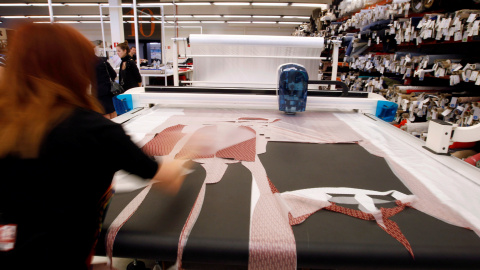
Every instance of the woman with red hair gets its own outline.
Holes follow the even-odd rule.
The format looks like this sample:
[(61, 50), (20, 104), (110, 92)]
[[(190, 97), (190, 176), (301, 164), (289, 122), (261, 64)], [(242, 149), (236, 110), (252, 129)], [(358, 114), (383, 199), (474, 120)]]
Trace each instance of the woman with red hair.
[(9, 46), (8, 61), (3, 73), (5, 79), (0, 82), (0, 171), (2, 175), (0, 182), (0, 225), (9, 224), (10, 231), (16, 231), (12, 246), (0, 246), (0, 264), (2, 269), (18, 269), (42, 267), (50, 269), (88, 269), (91, 257), (109, 195), (112, 178), (115, 172), (122, 169), (144, 178), (161, 181), (154, 186), (175, 194), (183, 181), (182, 170), (183, 161), (164, 162), (161, 166), (144, 154), (128, 137), (121, 126), (103, 117), (101, 108), (95, 97), (95, 74), (94, 70), (96, 58), (90, 41), (71, 27), (60, 24), (26, 24), (17, 29)]

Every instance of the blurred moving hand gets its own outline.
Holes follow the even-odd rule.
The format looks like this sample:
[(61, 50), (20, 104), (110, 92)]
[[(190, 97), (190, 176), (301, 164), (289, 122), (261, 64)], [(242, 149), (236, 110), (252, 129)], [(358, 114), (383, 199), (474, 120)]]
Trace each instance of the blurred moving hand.
[(151, 180), (155, 182), (153, 186), (163, 192), (172, 195), (172, 196), (177, 194), (182, 185), (186, 175), (186, 171), (188, 171), (193, 163), (188, 160), (172, 159), (174, 160), (166, 160), (159, 164), (159, 168), (156, 174)]

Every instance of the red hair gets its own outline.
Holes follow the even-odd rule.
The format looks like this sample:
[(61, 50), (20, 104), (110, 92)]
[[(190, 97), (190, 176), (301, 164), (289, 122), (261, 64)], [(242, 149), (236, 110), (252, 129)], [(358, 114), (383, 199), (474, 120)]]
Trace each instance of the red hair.
[(69, 26), (61, 24), (37, 24), (30, 23), (21, 26), (16, 30), (12, 40), (9, 44), (8, 59), (0, 86), (0, 157), (8, 156), (9, 154), (23, 158), (32, 158), (37, 157), (40, 146), (47, 133), (57, 124), (71, 113), (75, 107), (80, 107), (100, 112), (103, 112), (96, 98), (96, 79), (94, 71), (96, 58), (94, 54), (93, 45), (81, 33)]

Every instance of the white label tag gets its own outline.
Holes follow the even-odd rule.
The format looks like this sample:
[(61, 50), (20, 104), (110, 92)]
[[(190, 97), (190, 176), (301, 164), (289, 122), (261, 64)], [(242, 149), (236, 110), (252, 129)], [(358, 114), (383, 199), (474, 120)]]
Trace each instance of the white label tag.
[(453, 111), (450, 109), (448, 109), (444, 111), (443, 110), (442, 114), (444, 117), (451, 113)]
[(474, 13), (470, 14), (470, 15), (467, 20), (468, 23), (470, 23), (474, 21), (475, 21), (477, 14)]
[(476, 81), (479, 73), (479, 71), (473, 71), (471, 74), (470, 78), (468, 79), (471, 81)]
[(474, 119), (472, 118), (474, 118), (473, 115), (471, 115), (468, 117), (467, 124), (468, 125), (472, 125)]
[(459, 30), (458, 32), (455, 32), (454, 39), (454, 41), (458, 41), (462, 40), (462, 34)]
[(463, 35), (462, 42), (467, 42), (468, 40), (469, 32), (467, 31), (465, 31)]
[(480, 118), (480, 108), (476, 107), (473, 109), (473, 120), (479, 120)]
[(16, 237), (17, 225), (15, 224), (8, 224), (6, 225), (0, 225), (0, 251), (8, 251), (13, 249), (15, 244)]
[(456, 107), (457, 99), (459, 98), (455, 97), (452, 97), (450, 104), (451, 109), (452, 108), (455, 108)]

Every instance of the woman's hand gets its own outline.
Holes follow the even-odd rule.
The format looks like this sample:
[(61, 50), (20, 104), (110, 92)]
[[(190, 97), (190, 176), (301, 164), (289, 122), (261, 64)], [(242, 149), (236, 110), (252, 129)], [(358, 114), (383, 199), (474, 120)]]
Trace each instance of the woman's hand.
[(176, 195), (183, 183), (186, 174), (185, 173), (191, 166), (191, 162), (187, 160), (172, 159), (174, 160), (166, 160), (159, 164), (159, 168), (156, 174), (151, 180), (155, 182), (154, 187), (165, 193), (172, 195)]

